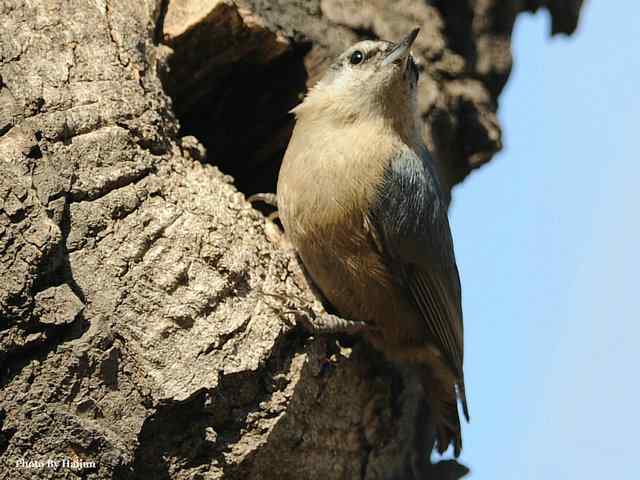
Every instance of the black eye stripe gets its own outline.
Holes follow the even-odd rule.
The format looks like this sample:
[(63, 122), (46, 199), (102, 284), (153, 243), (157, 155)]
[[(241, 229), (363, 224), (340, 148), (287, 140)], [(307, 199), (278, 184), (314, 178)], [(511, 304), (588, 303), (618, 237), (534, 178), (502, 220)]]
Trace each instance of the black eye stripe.
[(415, 74), (416, 78), (419, 78), (420, 74), (420, 72), (419, 68), (414, 59), (413, 56), (410, 56), (410, 67), (414, 73), (414, 76)]

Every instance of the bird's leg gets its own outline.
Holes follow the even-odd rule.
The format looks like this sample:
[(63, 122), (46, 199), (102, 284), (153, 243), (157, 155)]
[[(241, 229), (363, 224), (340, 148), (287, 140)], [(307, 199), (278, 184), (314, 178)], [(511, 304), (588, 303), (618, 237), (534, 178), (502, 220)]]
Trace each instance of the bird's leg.
[[(286, 310), (280, 310), (279, 313), (284, 314), (291, 314), (295, 315), (297, 325), (301, 326), (304, 330), (311, 334), (334, 334), (338, 333), (355, 334), (374, 328), (371, 324), (364, 322), (345, 319), (338, 316), (327, 313), (322, 305), (319, 301), (315, 301), (312, 306), (297, 308), (293, 308)], [(277, 298), (287, 305), (291, 301), (282, 295), (262, 291), (263, 295)]]
[(279, 213), (277, 209), (277, 195), (274, 193), (256, 193), (247, 198), (247, 202), (253, 206), (254, 203), (263, 203), (269, 206), (276, 208), (276, 210), (268, 214), (266, 223), (265, 224), (265, 233), (269, 241), (272, 243), (282, 246), (287, 243), (282, 230), (275, 222), (279, 217)]
[(300, 322), (305, 329), (310, 333), (317, 334), (331, 334), (342, 333), (351, 335), (372, 329), (372, 325), (368, 323), (359, 321), (346, 319), (324, 312), (313, 316), (313, 318), (309, 315), (304, 315), (300, 316)]
[(306, 284), (313, 294), (316, 300), (313, 305), (312, 309), (315, 314), (313, 318), (312, 324), (304, 325), (306, 330), (315, 333), (340, 333), (353, 334), (360, 333), (367, 330), (371, 330), (374, 326), (366, 322), (342, 318), (336, 315), (331, 314), (326, 311), (324, 304), (328, 302), (307, 271), (300, 257), (296, 255), (297, 262), (303, 277)]
[[(374, 325), (362, 321), (347, 319), (328, 313), (323, 305), (327, 302), (322, 293), (312, 280), (299, 256), (295, 255), (295, 261), (292, 272), (302, 286), (306, 285), (313, 295), (314, 299), (309, 306), (309, 300), (302, 298), (296, 298), (297, 304), (308, 305), (303, 307), (293, 307), (291, 300), (283, 295), (262, 291), (263, 295), (277, 298), (289, 308), (287, 310), (279, 309), (281, 314), (295, 314), (296, 323), (311, 334), (338, 334), (342, 333), (351, 335), (375, 329)], [(268, 196), (273, 194), (255, 194)]]

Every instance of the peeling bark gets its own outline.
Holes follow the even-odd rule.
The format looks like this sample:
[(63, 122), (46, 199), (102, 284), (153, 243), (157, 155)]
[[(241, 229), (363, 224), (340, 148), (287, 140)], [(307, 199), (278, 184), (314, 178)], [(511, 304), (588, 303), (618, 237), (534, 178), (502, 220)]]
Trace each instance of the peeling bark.
[[(0, 7), (0, 478), (257, 478), (413, 478), (409, 464), (415, 461), (415, 396), (404, 376), (358, 340), (332, 337), (311, 338), (291, 324), (315, 302), (294, 259), (262, 215), (245, 202), (243, 194), (273, 190), (276, 174), (293, 122), (288, 114), (334, 55), (360, 37), (398, 38), (417, 24), (423, 29), (414, 49), (424, 69), (419, 98), (427, 139), (439, 159), (442, 176), (450, 189), (501, 148), (496, 101), (511, 68), (510, 35), (517, 13), (546, 6), (553, 15), (552, 33), (574, 31), (581, 1), (476, 1), (237, 0), (169, 0), (72, 2), (3, 0)], [(454, 462), (443, 462), (424, 471), (424, 478), (459, 478), (467, 469)], [(19, 461), (64, 460), (94, 462), (80, 469), (20, 466)]]

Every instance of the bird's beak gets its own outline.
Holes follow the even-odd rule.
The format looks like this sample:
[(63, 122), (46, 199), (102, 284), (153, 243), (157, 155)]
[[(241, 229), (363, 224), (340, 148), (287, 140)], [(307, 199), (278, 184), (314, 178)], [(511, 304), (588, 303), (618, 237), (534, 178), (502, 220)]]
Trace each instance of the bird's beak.
[(392, 48), (382, 62), (382, 66), (386, 66), (391, 64), (399, 60), (405, 61), (409, 55), (411, 47), (415, 40), (420, 30), (419, 28), (416, 28), (410, 32), (410, 33), (394, 46)]

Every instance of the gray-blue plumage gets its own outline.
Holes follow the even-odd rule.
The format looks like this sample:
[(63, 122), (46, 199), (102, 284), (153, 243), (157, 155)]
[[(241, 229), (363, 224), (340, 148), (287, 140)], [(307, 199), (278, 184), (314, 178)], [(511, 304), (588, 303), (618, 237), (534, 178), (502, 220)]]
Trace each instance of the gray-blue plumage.
[(398, 43), (363, 41), (345, 51), (295, 110), (297, 122), (281, 167), (278, 183), (278, 210), (288, 238), (300, 257), (310, 278), (343, 319), (371, 326), (362, 333), (368, 341), (392, 360), (416, 372), (424, 389), (440, 453), (452, 444), (456, 456), (460, 451), (462, 443), (457, 404), (458, 397), (467, 416), (462, 367), (463, 361), (463, 340), (460, 286), (444, 198), (439, 187), (433, 162), (422, 140), (422, 124), (418, 116), (416, 88), (418, 69), (409, 50), (417, 34), (415, 30)]
[[(426, 148), (422, 148), (419, 155), (407, 148), (397, 153), (389, 162), (377, 191), (376, 200), (371, 209), (370, 220), (377, 233), (388, 267), (411, 295), (412, 300), (423, 316), (431, 338), (443, 354), (448, 365), (459, 379), (463, 379), (463, 330), (460, 281), (455, 258), (445, 202), (433, 166), (433, 161)], [(463, 411), (468, 419), (468, 412), (466, 401), (462, 392)]]

